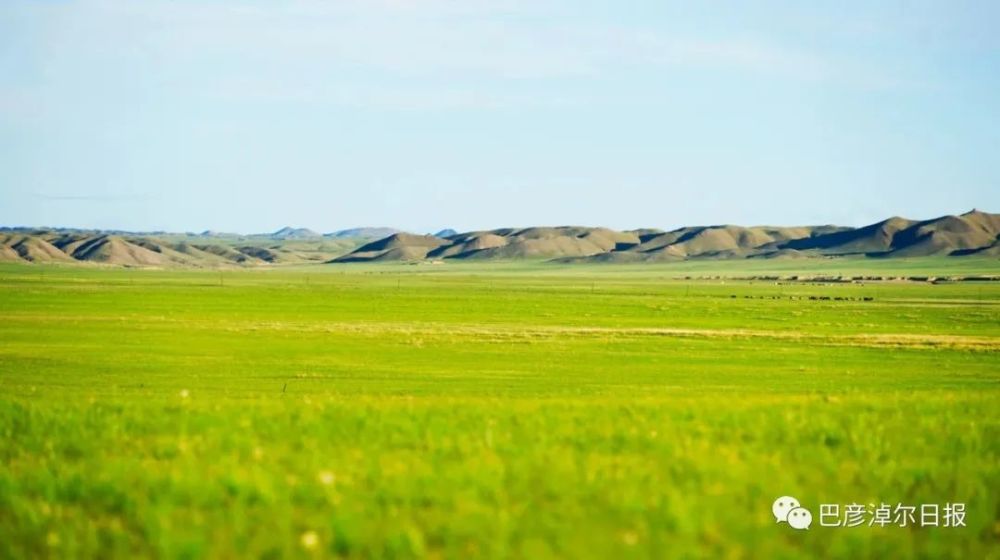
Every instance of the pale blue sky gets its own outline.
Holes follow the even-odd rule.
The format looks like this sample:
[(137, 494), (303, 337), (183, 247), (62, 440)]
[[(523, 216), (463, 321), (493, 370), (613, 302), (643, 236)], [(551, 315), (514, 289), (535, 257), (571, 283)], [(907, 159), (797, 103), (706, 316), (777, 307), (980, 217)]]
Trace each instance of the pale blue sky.
[(790, 225), (820, 223), (860, 225), (894, 214), (924, 218), (976, 208), (1000, 210), (1000, 2), (636, 2), (568, 0), (257, 0), (4, 0), (0, 5), (0, 225), (43, 225), (132, 229), (267, 231), (289, 224), (327, 231), (359, 225), (389, 225), (417, 231), (570, 224), (633, 228), (719, 223)]

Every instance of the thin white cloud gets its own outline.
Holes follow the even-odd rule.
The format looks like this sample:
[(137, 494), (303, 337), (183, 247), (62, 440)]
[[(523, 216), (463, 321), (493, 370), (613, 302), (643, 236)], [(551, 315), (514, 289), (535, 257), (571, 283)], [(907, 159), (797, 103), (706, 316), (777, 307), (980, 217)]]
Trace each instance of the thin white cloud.
[[(64, 5), (60, 31), (65, 33), (63, 45), (96, 50), (102, 41), (128, 49), (144, 50), (166, 62), (177, 56), (224, 54), (245, 55), (250, 59), (295, 61), (345, 63), (411, 73), (432, 72), (480, 72), (506, 78), (553, 77), (601, 73), (624, 60), (671, 64), (730, 65), (799, 69), (804, 61), (815, 57), (760, 41), (678, 37), (639, 28), (597, 27), (556, 17), (540, 18), (546, 11), (527, 7), (529, 3), (437, 0), (342, 0), (335, 2), (302, 0), (270, 5), (246, 2), (187, 2), (103, 0), (88, 0)], [(518, 14), (519, 18), (504, 18), (504, 14)], [(90, 44), (76, 41), (82, 38), (90, 39)]]
[[(92, 76), (87, 88), (115, 87), (106, 77), (133, 83), (143, 81), (187, 95), (291, 101), (310, 100), (337, 104), (421, 108), (493, 108), (524, 104), (546, 105), (578, 102), (581, 98), (565, 80), (612, 80), (623, 72), (662, 72), (685, 67), (756, 73), (787, 80), (830, 81), (859, 84), (893, 82), (890, 75), (853, 62), (848, 63), (757, 37), (691, 37), (664, 30), (585, 22), (568, 17), (573, 8), (548, 2), (467, 0), (293, 0), (282, 3), (170, 1), (83, 0), (38, 8), (47, 28), (41, 55), (50, 84), (63, 88), (64, 73), (79, 81)], [(544, 91), (534, 95), (509, 91), (506, 86), (512, 82), (551, 83), (563, 93)]]

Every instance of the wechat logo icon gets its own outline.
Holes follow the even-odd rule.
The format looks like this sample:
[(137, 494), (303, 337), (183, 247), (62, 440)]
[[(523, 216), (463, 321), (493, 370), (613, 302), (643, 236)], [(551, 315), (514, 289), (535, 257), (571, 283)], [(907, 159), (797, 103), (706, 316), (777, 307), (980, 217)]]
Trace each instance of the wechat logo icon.
[(774, 515), (777, 523), (786, 522), (795, 529), (802, 530), (807, 530), (811, 524), (812, 520), (812, 515), (810, 511), (802, 507), (800, 503), (796, 498), (788, 496), (783, 496), (776, 499), (772, 506), (772, 512)]

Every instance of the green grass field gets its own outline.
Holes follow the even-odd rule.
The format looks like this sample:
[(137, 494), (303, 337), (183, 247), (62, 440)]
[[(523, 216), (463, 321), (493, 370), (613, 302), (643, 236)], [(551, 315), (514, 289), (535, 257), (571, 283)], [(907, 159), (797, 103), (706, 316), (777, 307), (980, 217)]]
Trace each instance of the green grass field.
[[(560, 266), (540, 263), (424, 266), (326, 266), (250, 271), (164, 271), (8, 265), (0, 268), (0, 558), (134, 557), (563, 558), (773, 558), (830, 557), (1000, 558), (1000, 283), (931, 283), (803, 284), (732, 280), (684, 280), (685, 276), (788, 273), (998, 274), (1000, 261), (926, 259), (913, 261), (790, 261), (628, 266)], [(966, 503), (966, 527), (819, 527), (819, 503)], [(770, 503), (780, 495), (796, 496), (817, 520), (807, 532), (774, 523)]]

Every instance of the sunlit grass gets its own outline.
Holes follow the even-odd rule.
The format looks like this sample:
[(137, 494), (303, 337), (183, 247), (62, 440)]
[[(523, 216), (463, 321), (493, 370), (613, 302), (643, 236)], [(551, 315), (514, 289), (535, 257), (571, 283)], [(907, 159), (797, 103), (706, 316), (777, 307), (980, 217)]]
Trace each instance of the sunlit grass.
[[(668, 267), (561, 267), (529, 263), (450, 267), (311, 267), (289, 270), (206, 272), (71, 269), (11, 266), (0, 270), (0, 557), (472, 557), (781, 557), (822, 556), (979, 558), (997, 554), (1000, 504), (1000, 286), (993, 284), (868, 283), (823, 285), (690, 279)], [(968, 528), (823, 529), (796, 532), (774, 523), (769, 504), (786, 493), (815, 508), (822, 502), (966, 502)], [(939, 272), (943, 261), (932, 260), (905, 266)]]

